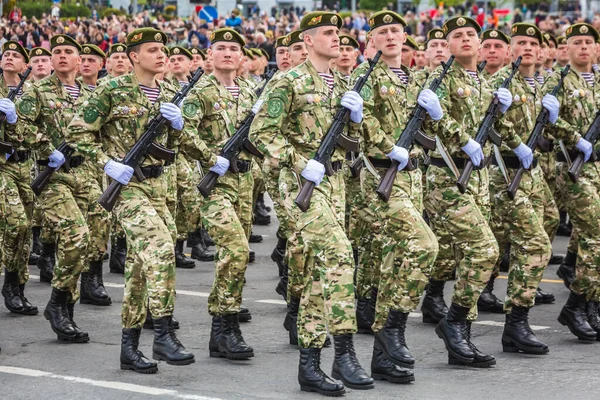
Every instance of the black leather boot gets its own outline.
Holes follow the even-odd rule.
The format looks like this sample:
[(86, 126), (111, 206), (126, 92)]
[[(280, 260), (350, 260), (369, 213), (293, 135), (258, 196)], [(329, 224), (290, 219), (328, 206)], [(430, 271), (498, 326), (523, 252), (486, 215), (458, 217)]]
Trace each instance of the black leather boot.
[(554, 303), (555, 299), (555, 297), (552, 293), (543, 291), (539, 286), (536, 291), (535, 302), (536, 305), (541, 304), (550, 304)]
[(112, 241), (111, 248), (109, 266), (111, 274), (112, 273), (124, 274), (125, 266), (127, 255), (127, 247), (126, 238), (121, 238), (119, 237)]
[(201, 231), (202, 238), (204, 242), (208, 247), (216, 245), (212, 239), (209, 235), (206, 229), (202, 228)]
[(334, 335), (334, 342), (335, 354), (332, 372), (332, 377), (342, 381), (344, 385), (354, 389), (363, 390), (374, 388), (374, 381), (364, 370), (359, 363), (356, 356), (353, 344), (353, 339), (352, 334)]
[(40, 239), (41, 227), (32, 227), (32, 243), (29, 256), (28, 265), (36, 265), (42, 251), (42, 244)]
[(414, 368), (415, 361), (405, 343), (405, 332), (408, 313), (403, 313), (397, 310), (389, 310), (388, 317), (383, 328), (375, 334), (375, 340), (388, 359), (395, 364), (404, 368)]
[(75, 304), (71, 302), (69, 294), (67, 301), (66, 307), (69, 318), (73, 326), (76, 333), (76, 343), (84, 343), (89, 341), (89, 334), (78, 327), (78, 326), (74, 320), (74, 306)]
[(591, 327), (586, 318), (585, 305), (586, 305), (585, 296), (576, 294), (571, 291), (570, 295), (558, 318), (558, 322), (568, 327), (571, 332), (580, 340), (585, 341), (595, 341), (597, 336), (596, 331)]
[(55, 263), (56, 244), (53, 242), (51, 243), (42, 243), (42, 252), (37, 262), (37, 266), (40, 270), (40, 282), (45, 282), (50, 283), (53, 278), (53, 270)]
[(286, 264), (285, 261), (285, 256), (287, 243), (287, 239), (278, 236), (278, 242), (271, 255), (271, 259), (277, 264), (279, 271), (279, 276), (281, 277)]
[(552, 253), (549, 263), (549, 265), (551, 265), (562, 264), (564, 261), (565, 256), (564, 256), (560, 254), (556, 254)]
[(394, 383), (409, 383), (415, 380), (414, 374), (413, 370), (401, 367), (390, 361), (385, 355), (383, 351), (375, 340), (371, 365), (371, 375), (374, 380), (385, 380)]
[(211, 352), (211, 357), (223, 357), (234, 360), (242, 360), (254, 357), (253, 349), (245, 343), (244, 339), (242, 336), (239, 324), (238, 314), (228, 314), (221, 316), (221, 331), (218, 342), (218, 356), (216, 352)]
[(257, 201), (254, 208), (254, 224), (259, 225), (269, 225), (271, 222), (271, 217), (264, 204), (264, 193), (259, 193)]
[(111, 299), (108, 295), (104, 286), (102, 272), (102, 261), (90, 262), (89, 272), (81, 274), (80, 304), (89, 304), (101, 306), (107, 306), (112, 303)]
[(567, 221), (567, 212), (565, 211), (560, 211), (560, 223), (556, 234), (557, 236), (561, 236), (570, 237), (572, 233), (572, 225), (570, 221), (571, 220)]
[(272, 209), (268, 206), (265, 204), (264, 197), (265, 192), (262, 192), (258, 194), (256, 204), (256, 208), (258, 208), (262, 210), (266, 213), (270, 213)]
[(183, 250), (184, 244), (184, 240), (177, 240), (175, 246), (175, 252), (176, 266), (177, 268), (190, 269), (195, 268), (195, 263), (193, 259), (189, 258), (184, 254)]
[(514, 353), (521, 352), (528, 354), (547, 354), (549, 350), (548, 346), (537, 339), (530, 327), (528, 321), (529, 308), (523, 307), (513, 306), (511, 313), (506, 315), (506, 320), (502, 338), (502, 344), (504, 352)]
[(12, 313), (23, 314), (24, 308), (19, 289), (19, 281), (18, 272), (11, 272), (5, 269), (5, 277), (3, 286), (1, 291), (4, 298), (6, 308)]
[(511, 246), (510, 243), (509, 243), (504, 246), (504, 247), (503, 251), (501, 255), (500, 264), (500, 271), (503, 272), (508, 272), (510, 268), (510, 250)]
[[(154, 323), (151, 315), (149, 311), (147, 310), (146, 314), (146, 318), (144, 323), (143, 325), (143, 329), (154, 329)], [(178, 320), (177, 320), (173, 317), (171, 317), (171, 323), (173, 327), (174, 330), (180, 329), (180, 324)]]
[(252, 316), (248, 308), (246, 307), (242, 304), (241, 306), (240, 304), (240, 310), (238, 316), (239, 322), (249, 322), (252, 320)]
[(298, 380), (302, 391), (309, 392), (315, 392), (330, 397), (338, 397), (345, 394), (345, 388), (343, 384), (334, 381), (323, 372), (320, 367), (320, 359), (321, 349), (315, 348), (304, 349), (300, 348), (300, 358), (298, 376)]
[(187, 365), (195, 362), (194, 355), (186, 350), (185, 348), (178, 339), (175, 334), (172, 322), (171, 323), (172, 316), (168, 316), (160, 318), (153, 319), (155, 336), (153, 346), (153, 358), (156, 360), (162, 360), (171, 365)]
[(374, 316), (369, 305), (369, 299), (365, 297), (358, 297), (357, 300), (356, 312), (357, 324), (358, 329), (356, 333), (363, 334), (373, 334), (372, 326), (374, 322)]
[(495, 356), (485, 354), (480, 351), (471, 340), (471, 331), (472, 323), (468, 321), (466, 327), (466, 338), (469, 348), (474, 352), (474, 358), (472, 363), (467, 363), (454, 357), (451, 355), (449, 355), (449, 364), (454, 365), (465, 365), (470, 367), (479, 368), (488, 368), (496, 364)]
[(209, 251), (208, 246), (204, 242), (200, 229), (196, 230), (196, 231), (188, 233), (188, 246), (191, 247), (191, 258), (200, 261), (214, 261), (215, 256), (213, 252)]
[(287, 311), (285, 319), (283, 324), (284, 328), (288, 331), (289, 335), (289, 344), (297, 346), (298, 344), (297, 322), (300, 300), (300, 298), (292, 296), (287, 306)]
[(439, 281), (430, 279), (427, 287), (426, 288), (425, 294), (421, 308), (423, 321), (425, 323), (438, 323), (445, 317), (448, 312), (448, 308), (443, 298), (445, 281)]
[(249, 240), (249, 243), (261, 243), (263, 240), (263, 236), (258, 234), (254, 234), (254, 232), (251, 232)]
[(219, 343), (221, 335), (222, 329), (222, 320), (221, 316), (212, 316), (211, 330), (209, 344), (209, 356), (212, 357), (218, 358), (222, 356), (222, 354), (219, 349)]
[(256, 258), (255, 252), (251, 249), (249, 251), (249, 256), (248, 263), (252, 263), (255, 262)]
[(503, 302), (497, 298), (495, 294), (493, 293), (495, 277), (493, 275), (488, 282), (486, 286), (482, 292), (477, 302), (478, 312), (504, 313)]
[(38, 307), (31, 304), (24, 294), (24, 290), (25, 284), (20, 284), (19, 287), (19, 291), (20, 295), (23, 305), (23, 310), (22, 314), (27, 315), (37, 315), (38, 313)]
[(282, 275), (275, 290), (280, 295), (281, 295), (285, 302), (286, 300), (287, 302), (287, 292), (289, 279), (288, 276), (288, 267), (285, 263)]
[(452, 302), (447, 315), (436, 326), (435, 331), (439, 338), (443, 339), (449, 354), (449, 358), (457, 360), (467, 364), (472, 364), (476, 355), (469, 345), (467, 334), (468, 336), (467, 316), (469, 312), (469, 308), (460, 306)]
[(145, 374), (155, 374), (158, 370), (157, 363), (153, 362), (146, 358), (138, 348), (141, 329), (123, 329), (122, 333), (120, 361), (120, 366), (121, 370), (132, 370), (135, 372)]
[(70, 294), (66, 291), (62, 291), (56, 288), (52, 288), (51, 298), (46, 307), (44, 312), (44, 316), (50, 323), (53, 331), (56, 333), (59, 340), (71, 342), (76, 342), (76, 332), (70, 319), (66, 306), (67, 300)]
[(600, 341), (600, 306), (598, 302), (587, 302), (586, 307), (586, 314), (588, 322), (592, 328), (596, 331), (597, 335), (597, 341)]
[(563, 281), (565, 285), (568, 289), (575, 279), (575, 269), (577, 256), (577, 252), (572, 252), (568, 251), (566, 256), (563, 262), (557, 270), (557, 274)]

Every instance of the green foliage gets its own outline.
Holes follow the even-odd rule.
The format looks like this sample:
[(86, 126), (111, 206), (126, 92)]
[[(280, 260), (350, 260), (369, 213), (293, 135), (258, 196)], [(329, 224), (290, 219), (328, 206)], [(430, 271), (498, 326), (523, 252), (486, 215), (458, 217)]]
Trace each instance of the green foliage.
[(60, 16), (68, 18), (83, 17), (87, 17), (87, 18), (91, 17), (92, 13), (91, 9), (82, 5), (81, 6), (82, 2), (80, 2), (80, 7), (75, 4), (63, 4), (60, 9)]
[(114, 14), (118, 16), (121, 16), (122, 14), (121, 10), (114, 8), (105, 8), (101, 13), (102, 17), (111, 17), (112, 14)]
[(22, 12), (22, 15), (27, 16), (27, 18), (34, 16), (37, 18), (41, 18), (43, 14), (49, 15), (51, 10), (52, 5), (52, 1), (38, 1), (34, 2), (19, 2), (18, 6), (19, 6)]
[[(382, 10), (387, 7), (390, 2), (390, 0), (359, 0), (359, 5), (358, 3), (357, 8), (363, 9), (366, 10)], [(396, 2), (392, 1), (393, 5), (393, 11), (396, 11)]]

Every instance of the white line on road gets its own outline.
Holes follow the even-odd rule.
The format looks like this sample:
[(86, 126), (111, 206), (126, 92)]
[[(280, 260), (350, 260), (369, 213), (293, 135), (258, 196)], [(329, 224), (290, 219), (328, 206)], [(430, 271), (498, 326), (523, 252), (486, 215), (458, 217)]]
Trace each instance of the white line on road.
[(287, 305), (287, 303), (283, 300), (271, 299), (268, 299), (264, 300), (256, 300), (256, 302), (261, 303), (272, 304), (283, 305)]
[(120, 382), (116, 381), (104, 381), (65, 375), (60, 375), (49, 372), (38, 370), (17, 367), (5, 366), (0, 366), (0, 373), (32, 377), (41, 377), (66, 380), (72, 382), (88, 385), (107, 388), (111, 389), (157, 396), (169, 396), (174, 398), (192, 400), (222, 400), (217, 398), (186, 394), (173, 390), (140, 385)]

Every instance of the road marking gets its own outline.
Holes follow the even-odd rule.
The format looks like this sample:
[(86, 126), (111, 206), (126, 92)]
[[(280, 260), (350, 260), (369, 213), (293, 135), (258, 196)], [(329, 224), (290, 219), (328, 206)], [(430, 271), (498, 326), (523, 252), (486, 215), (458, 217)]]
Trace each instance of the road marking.
[[(547, 283), (558, 283), (563, 284), (565, 283), (561, 280), (546, 279), (542, 279), (541, 283), (542, 282)], [(508, 279), (508, 276), (504, 275), (501, 275), (496, 278), (503, 279)]]
[(44, 371), (25, 368), (6, 366), (0, 366), (0, 373), (32, 377), (41, 377), (59, 379), (76, 383), (106, 388), (123, 391), (159, 396), (169, 396), (174, 398), (192, 400), (222, 400), (217, 398), (195, 395), (181, 393), (175, 390), (165, 389), (115, 381), (104, 381), (65, 375), (60, 375)]
[[(504, 322), (493, 321), (485, 320), (479, 320), (472, 323), (476, 324), (490, 326), (504, 327)], [(530, 325), (531, 329), (534, 330), (541, 330), (548, 329), (551, 327), (546, 326), (542, 326)], [(416, 312), (411, 312), (410, 314), (409, 312), (409, 317), (416, 318), (421, 318), (423, 314)]]
[(287, 305), (287, 302), (283, 301), (285, 300), (280, 300), (272, 299), (274, 300), (268, 299), (264, 300), (256, 300), (255, 302), (261, 303), (272, 304), (283, 305)]

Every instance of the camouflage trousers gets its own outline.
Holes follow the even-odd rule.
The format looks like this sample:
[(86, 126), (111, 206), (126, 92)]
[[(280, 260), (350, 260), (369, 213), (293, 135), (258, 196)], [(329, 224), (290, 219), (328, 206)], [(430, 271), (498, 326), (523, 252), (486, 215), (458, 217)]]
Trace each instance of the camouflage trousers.
[[(493, 218), (497, 218), (503, 227), (508, 241), (511, 245), (511, 253), (507, 292), (504, 308), (509, 314), (513, 306), (532, 308), (535, 303), (535, 295), (551, 256), (552, 246), (543, 224), (545, 190), (547, 186), (543, 178), (543, 174), (539, 165), (531, 171), (524, 172), (515, 200), (511, 200), (507, 193), (507, 185), (499, 168), (493, 165), (490, 169), (490, 190), (492, 205)], [(508, 169), (512, 179), (515, 170)]]
[(263, 164), (263, 172), (265, 188), (270, 197), (273, 202), (273, 207), (276, 214), (279, 225), (277, 233), (278, 237), (288, 239), (293, 234), (294, 226), (290, 224), (283, 200), (279, 190), (279, 181), (280, 169), (271, 167), (267, 158), (266, 158)]
[(244, 277), (248, 262), (249, 254), (248, 240), (252, 224), (252, 197), (253, 179), (251, 171), (242, 173), (236, 173), (228, 172), (218, 180), (217, 184), (208, 198), (204, 199), (201, 209), (202, 221), (209, 234), (213, 238), (216, 247), (215, 258), (215, 276), (208, 302), (208, 308), (211, 315), (221, 315), (239, 313), (244, 283)]
[(2, 191), (4, 207), (4, 213), (2, 231), (2, 264), (8, 271), (18, 273), (20, 284), (26, 284), (29, 278), (28, 262), (31, 237), (30, 223), (33, 215), (34, 195), (30, 187), (31, 179), (30, 173), (33, 162), (31, 159), (20, 163), (8, 162), (0, 165), (0, 175), (2, 175), (3, 187)]
[[(173, 219), (175, 220), (178, 210), (177, 176), (177, 168), (176, 164), (172, 164), (164, 167), (164, 174), (166, 182), (166, 201), (167, 207)], [(169, 227), (173, 229), (171, 233), (174, 238), (178, 237), (177, 236), (177, 228), (176, 223)]]
[(200, 174), (194, 169), (196, 161), (188, 161), (181, 153), (177, 158), (176, 163), (177, 173), (176, 186), (178, 202), (175, 217), (177, 232), (177, 240), (186, 240), (189, 232), (197, 231), (201, 224), (200, 214), (201, 202), (201, 196), (196, 187), (200, 181)]
[(545, 182), (544, 197), (544, 226), (545, 230), (548, 235), (551, 242), (553, 241), (560, 222), (559, 209), (564, 209), (564, 206), (556, 186), (556, 181), (558, 166), (556, 159), (556, 153), (553, 152), (549, 153), (542, 153), (538, 160), (538, 164), (541, 170), (535, 173), (540, 173), (543, 177)]
[(585, 296), (588, 301), (600, 301), (600, 162), (584, 163), (582, 171), (576, 183), (572, 182), (568, 176), (568, 165), (562, 164), (560, 173), (557, 178), (557, 185), (577, 234), (578, 248), (575, 279), (569, 288), (574, 292)]
[(88, 205), (87, 222), (90, 235), (90, 240), (87, 253), (88, 261), (83, 272), (89, 271), (89, 262), (102, 261), (106, 252), (110, 234), (111, 216), (96, 200), (102, 195), (102, 186), (101, 184), (103, 177), (98, 175), (97, 179), (90, 181), (90, 201)]
[(488, 169), (473, 170), (466, 194), (461, 194), (456, 185), (456, 178), (449, 168), (441, 168), (431, 165), (427, 172), (427, 187), (424, 203), (432, 229), (438, 238), (439, 252), (431, 275), (431, 279), (448, 281), (456, 266), (456, 278), (452, 302), (460, 306), (471, 308), (469, 320), (475, 320), (477, 316), (476, 304), (491, 275), (499, 255), (498, 245), (488, 223), (490, 209), (489, 182)]
[(361, 224), (358, 214), (358, 205), (360, 202), (362, 197), (360, 181), (360, 177), (353, 177), (349, 169), (349, 162), (346, 162), (344, 171), (346, 192), (345, 228), (348, 235), (348, 238), (351, 242), (353, 249), (358, 248), (358, 244), (364, 229)]
[(168, 175), (164, 174), (157, 178), (148, 178), (139, 183), (134, 177), (127, 186), (123, 187), (121, 194), (113, 210), (119, 226), (123, 228), (126, 238), (128, 251), (125, 267), (125, 286), (121, 317), (122, 328), (141, 328), (146, 318), (146, 306), (154, 319), (173, 315), (175, 299), (175, 269), (174, 240), (175, 224), (166, 203)]
[[(372, 259), (379, 270), (379, 280), (374, 284), (378, 287), (375, 320), (372, 331), (378, 332), (384, 327), (390, 309), (408, 313), (414, 311), (420, 302), (420, 298), (428, 282), (430, 272), (439, 250), (436, 236), (422, 219), (422, 174), (420, 170), (398, 172), (388, 203), (381, 201), (375, 191), (381, 179), (365, 169), (362, 174), (365, 204), (359, 207), (360, 218), (371, 225), (374, 239), (381, 251), (373, 255)], [(376, 169), (381, 174), (385, 174), (387, 169)]]
[(266, 188), (265, 180), (263, 175), (263, 171), (261, 170), (259, 161), (254, 160), (252, 167), (252, 173), (254, 184), (253, 188), (252, 205), (252, 210), (254, 210), (254, 206), (256, 203), (259, 194), (265, 192)]

